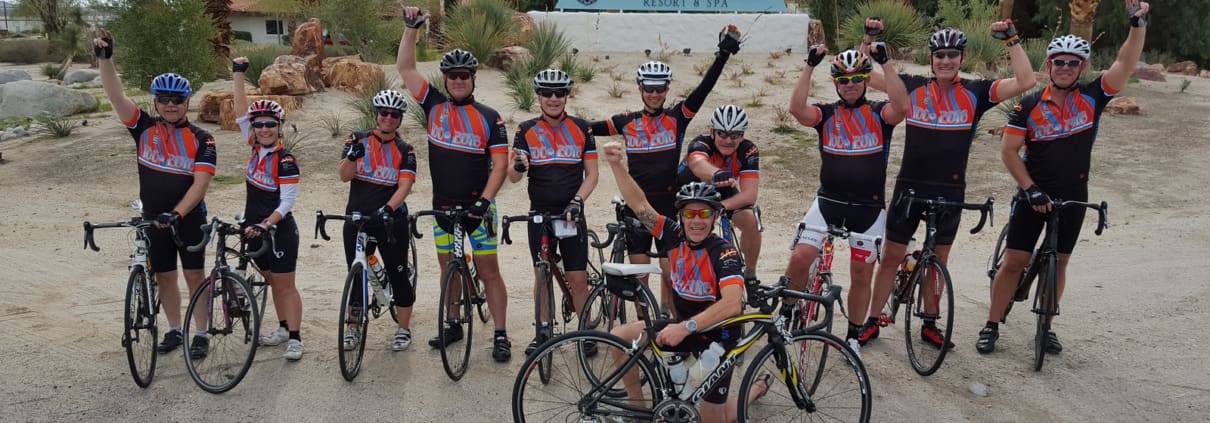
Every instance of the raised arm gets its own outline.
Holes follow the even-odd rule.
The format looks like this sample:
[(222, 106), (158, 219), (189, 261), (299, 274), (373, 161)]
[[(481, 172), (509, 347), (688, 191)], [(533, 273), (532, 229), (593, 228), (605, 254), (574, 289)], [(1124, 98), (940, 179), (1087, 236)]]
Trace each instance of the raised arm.
[(1027, 54), (1021, 44), (1021, 40), (1014, 25), (1011, 20), (992, 22), (989, 28), (994, 38), (1004, 41), (1009, 54), (1014, 73), (1014, 77), (1000, 80), (996, 85), (993, 100), (999, 102), (1014, 97), (1031, 89), (1038, 83), (1033, 66), (1030, 62)]
[[(870, 46), (877, 41), (877, 36), (883, 32), (884, 28), (884, 23), (879, 17), (868, 17), (865, 22), (863, 42), (858, 48), (860, 52), (869, 56), (870, 52)], [(876, 67), (871, 71), (868, 86), (879, 91), (886, 92), (885, 77), (879, 67)], [(886, 74), (890, 76), (895, 74)]]
[(425, 78), (416, 67), (416, 44), (420, 26), (428, 19), (428, 15), (422, 12), (416, 7), (403, 7), (405, 27), (397, 53), (396, 67), (402, 81), (413, 98), (418, 97), (425, 82)]
[(1124, 88), (1130, 76), (1134, 71), (1141, 56), (1146, 34), (1147, 14), (1150, 8), (1149, 3), (1136, 0), (1126, 0), (1127, 10), (1130, 16), (1130, 22), (1131, 28), (1127, 38), (1120, 49), (1114, 62), (1108, 70), (1104, 73), (1102, 81), (1110, 89), (1116, 92)]
[(684, 105), (690, 111), (696, 113), (704, 103), (708, 95), (713, 89), (716, 84), (729, 57), (739, 51), (741, 35), (735, 25), (727, 25), (719, 34), (720, 40), (718, 44), (719, 49), (712, 64), (705, 73), (702, 80), (686, 99)]
[(93, 39), (94, 51), (98, 60), (99, 73), (104, 90), (114, 112), (122, 122), (131, 122), (138, 110), (137, 105), (124, 93), (124, 89), (118, 77), (115, 66), (112, 61), (113, 43), (112, 35), (107, 29), (99, 29), (98, 37)]
[[(891, 103), (882, 110), (882, 118), (887, 124), (896, 125), (903, 121), (910, 107), (909, 97), (906, 88), (902, 79), (894, 77), (884, 78), (887, 93)], [(885, 43), (878, 42), (871, 45), (871, 52), (870, 57), (882, 68), (884, 73), (888, 75), (894, 75), (895, 71), (893, 63), (889, 56), (889, 50)]]
[(249, 64), (248, 58), (240, 56), (232, 60), (232, 67), (233, 71), (232, 75), (233, 85), (233, 110), (234, 114), (237, 119), (247, 114), (248, 104), (249, 104), (246, 93), (245, 82), (246, 74)]
[(809, 47), (805, 66), (792, 93), (788, 110), (801, 125), (811, 127), (818, 123), (819, 116), (818, 109), (807, 104), (810, 92), (812, 75), (816, 66), (820, 64), (827, 53), (827, 47), (821, 44)]
[(604, 145), (602, 149), (603, 154), (610, 166), (620, 193), (628, 206), (648, 230), (654, 230), (659, 221), (659, 215), (653, 208), (636, 182), (630, 175), (625, 162), (625, 145), (618, 142), (611, 142)]

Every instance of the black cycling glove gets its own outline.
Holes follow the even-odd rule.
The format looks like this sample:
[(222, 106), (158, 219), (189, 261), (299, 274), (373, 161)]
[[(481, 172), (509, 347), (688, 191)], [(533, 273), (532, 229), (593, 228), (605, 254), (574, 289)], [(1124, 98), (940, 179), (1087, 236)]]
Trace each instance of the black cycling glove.
[(878, 41), (871, 44), (870, 49), (870, 56), (874, 61), (880, 65), (887, 63), (889, 59), (889, 52), (888, 47), (885, 42)]
[(718, 48), (722, 51), (732, 55), (738, 53), (740, 49), (740, 39), (741, 35), (738, 29), (735, 25), (727, 25), (719, 34), (719, 39)]
[(514, 163), (513, 167), (515, 171), (523, 173), (527, 171), (527, 167), (520, 156), (514, 158)]
[(250, 66), (250, 62), (246, 62), (242, 63), (232, 62), (232, 73), (246, 73)]
[[(884, 32), (884, 28), (877, 28), (866, 25), (864, 28), (864, 34), (872, 37), (876, 37)], [(880, 22), (882, 22), (881, 18), (877, 17), (869, 17), (868, 19)]]
[(100, 38), (108, 46), (102, 47), (94, 45), (94, 55), (99, 59), (110, 59), (113, 54), (114, 41), (110, 38)]
[(825, 56), (825, 52), (822, 44), (817, 44), (809, 47), (808, 52), (808, 56), (805, 60), (806, 64), (811, 67), (815, 67), (821, 63)]
[(156, 218), (156, 224), (163, 226), (171, 226), (177, 223), (181, 219), (181, 215), (174, 210), (173, 211), (161, 213)]
[(426, 19), (425, 15), (423, 11), (418, 11), (415, 17), (411, 19), (407, 18), (406, 13), (403, 17), (403, 20), (407, 28), (416, 29), (420, 27), (425, 23)]
[(350, 140), (346, 145), (342, 155), (346, 160), (355, 162), (366, 155), (365, 144), (352, 140)]
[(469, 215), (481, 217), (485, 215), (489, 209), (491, 204), (491, 201), (484, 198), (480, 197), (468, 207), (467, 211)]
[(1017, 29), (1011, 20), (1006, 20), (1007, 28), (1003, 31), (992, 31), (991, 35), (998, 40), (1007, 41), (1018, 35)]
[(1129, 8), (1128, 13), (1130, 16), (1129, 20), (1131, 27), (1145, 28), (1147, 24), (1147, 19), (1146, 14), (1139, 16), (1134, 15), (1141, 9), (1141, 6), (1137, 4)]
[(582, 213), (582, 204), (573, 200), (565, 208), (563, 214), (566, 219), (574, 220), (578, 220)]
[(375, 212), (375, 216), (385, 222), (391, 218), (395, 210), (389, 205), (384, 205)]
[(729, 171), (725, 170), (717, 170), (713, 175), (712, 181), (716, 184), (728, 181), (734, 178), (733, 174)]
[(1051, 198), (1035, 184), (1024, 191), (1027, 198), (1031, 206), (1043, 206), (1051, 203)]

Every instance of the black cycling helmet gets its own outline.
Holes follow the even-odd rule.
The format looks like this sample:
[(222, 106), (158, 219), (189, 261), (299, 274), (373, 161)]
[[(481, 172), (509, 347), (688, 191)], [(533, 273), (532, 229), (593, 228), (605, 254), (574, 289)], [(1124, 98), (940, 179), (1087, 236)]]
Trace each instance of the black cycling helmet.
[(479, 62), (472, 53), (460, 49), (456, 49), (444, 54), (440, 62), (439, 67), (443, 74), (455, 69), (466, 69), (472, 72), (476, 72)]
[(962, 31), (952, 28), (944, 28), (932, 34), (929, 41), (929, 48), (930, 52), (936, 51), (942, 49), (956, 49), (961, 51), (965, 50), (967, 43), (967, 37)]
[(721, 196), (713, 185), (703, 182), (691, 182), (681, 187), (676, 195), (676, 199), (674, 204), (677, 209), (682, 209), (686, 204), (694, 202), (700, 202), (705, 203), (715, 210), (722, 210)]

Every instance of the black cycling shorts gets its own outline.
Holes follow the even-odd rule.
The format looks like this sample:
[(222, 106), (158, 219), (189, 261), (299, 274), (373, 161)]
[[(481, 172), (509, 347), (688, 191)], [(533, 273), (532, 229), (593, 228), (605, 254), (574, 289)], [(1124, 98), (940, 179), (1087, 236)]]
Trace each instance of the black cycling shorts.
[[(924, 218), (924, 206), (919, 204), (912, 205), (905, 215), (903, 212), (904, 208), (897, 203), (906, 193), (907, 189), (915, 189), (917, 198), (944, 198), (948, 201), (964, 201), (964, 188), (943, 188), (901, 181), (897, 181), (894, 190), (887, 217), (885, 238), (892, 242), (905, 245), (909, 243), (920, 223)], [(937, 217), (936, 243), (940, 245), (953, 245), (960, 224), (961, 210), (953, 208), (944, 208)]]
[[(553, 229), (550, 229), (555, 251), (551, 251), (552, 255), (558, 253), (562, 260), (563, 270), (567, 272), (580, 271), (585, 271), (587, 268), (588, 254), (587, 250), (588, 246), (587, 237), (579, 235), (562, 239), (556, 238), (553, 234)], [(534, 263), (538, 263), (541, 246), (542, 226), (551, 224), (549, 223), (534, 224), (531, 220), (528, 224), (528, 236), (531, 258)]]
[[(204, 268), (205, 254), (205, 249), (198, 252), (188, 252), (187, 247), (201, 242), (203, 238), (201, 227), (207, 223), (206, 211), (196, 210), (181, 218), (177, 225), (177, 234), (184, 245), (178, 247), (173, 240), (171, 228), (162, 229), (151, 227), (146, 231), (150, 241), (149, 254), (152, 271), (156, 273), (169, 272), (177, 270), (177, 259), (179, 255), (182, 268), (188, 270), (200, 270)], [(154, 219), (156, 216), (144, 216), (145, 219)]]
[[(367, 257), (377, 251), (382, 260), (385, 272), (392, 286), (395, 306), (402, 307), (413, 307), (416, 298), (414, 289), (409, 278), (408, 257), (409, 242), (411, 234), (408, 220), (401, 207), (394, 212), (391, 234), (387, 233), (385, 224), (367, 224), (363, 228), (368, 235), (373, 238), (367, 245), (365, 250)], [(356, 226), (347, 222), (343, 227), (343, 233), (346, 261), (350, 266), (355, 258), (357, 233)], [(352, 294), (353, 298), (361, 298), (361, 284), (355, 284)], [(394, 243), (388, 242), (393, 235)]]
[[(259, 269), (272, 273), (290, 273), (295, 271), (297, 262), (300, 240), (298, 228), (292, 214), (288, 214), (284, 219), (277, 224), (272, 248), (264, 255), (253, 260)], [(246, 251), (254, 252), (261, 248), (262, 237), (249, 241)]]
[[(724, 329), (716, 329), (712, 331), (687, 335), (677, 346), (665, 346), (662, 351), (693, 353), (697, 356), (702, 352), (708, 349), (711, 343), (718, 342), (728, 351), (737, 345), (742, 334), (738, 325)], [(704, 401), (714, 404), (725, 404), (727, 400), (732, 377), (735, 366), (731, 366), (723, 375), (718, 384), (703, 397)], [(656, 334), (670, 323), (666, 322), (656, 325)], [(685, 389), (696, 389), (698, 386), (686, 386)], [(694, 381), (695, 384), (699, 384), (703, 381)]]
[[(1008, 249), (1032, 252), (1039, 243), (1039, 238), (1046, 223), (1047, 216), (1034, 211), (1027, 200), (1015, 199), (1010, 212), (1009, 227), (1006, 243)], [(1070, 207), (1061, 211), (1058, 238), (1057, 251), (1062, 254), (1071, 254), (1078, 239), (1087, 209), (1083, 207)], [(1063, 197), (1051, 197), (1075, 201), (1087, 201), (1086, 189), (1082, 195)]]
[[(626, 247), (628, 254), (634, 255), (639, 254), (650, 254), (653, 244), (657, 246), (651, 233), (645, 228), (639, 228), (626, 233), (627, 238)], [(658, 196), (648, 195), (648, 199), (649, 203), (657, 213), (672, 219), (676, 219), (677, 210), (675, 206), (675, 197), (671, 196)], [(656, 250), (655, 257), (663, 258), (667, 257), (667, 251), (660, 251)], [(632, 210), (627, 209), (624, 214), (629, 217), (637, 217)]]

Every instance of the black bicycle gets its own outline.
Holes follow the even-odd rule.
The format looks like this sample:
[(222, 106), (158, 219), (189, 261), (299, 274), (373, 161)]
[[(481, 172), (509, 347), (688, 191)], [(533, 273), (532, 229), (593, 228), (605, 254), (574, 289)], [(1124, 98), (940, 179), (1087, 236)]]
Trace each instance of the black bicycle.
[[(921, 250), (908, 251), (896, 274), (894, 290), (878, 319), (879, 325), (884, 327), (894, 323), (900, 307), (904, 307), (904, 319), (905, 345), (910, 364), (917, 373), (923, 376), (931, 375), (940, 367), (948, 351), (953, 345), (951, 341), (954, 313), (954, 303), (952, 279), (945, 264), (936, 253), (938, 222), (939, 217), (948, 210), (971, 210), (980, 212), (980, 219), (976, 226), (970, 230), (971, 235), (980, 232), (986, 223), (994, 224), (994, 198), (990, 197), (983, 203), (966, 203), (949, 201), (943, 198), (916, 198), (914, 190), (909, 190), (893, 205), (902, 209), (901, 216), (905, 216), (912, 205), (922, 206), (925, 223), (925, 239)], [(920, 336), (913, 336), (913, 318), (921, 320)], [(927, 328), (940, 335), (940, 343), (924, 332)]]
[[(658, 301), (648, 286), (640, 283), (630, 295), (620, 296), (606, 286), (608, 280), (602, 277), (589, 281), (591, 290), (585, 302), (584, 312), (580, 317), (580, 330), (599, 330), (607, 332), (617, 325), (626, 323), (629, 319), (624, 306), (626, 301), (634, 301), (637, 315), (642, 319), (661, 314), (657, 308)], [(589, 232), (589, 255), (590, 279), (593, 273), (604, 276), (603, 263), (625, 263), (627, 258), (626, 250), (627, 234), (633, 231), (646, 230), (644, 226), (638, 219), (626, 215), (627, 205), (621, 197), (615, 196), (611, 201), (615, 209), (615, 221), (606, 224), (607, 240), (599, 242), (595, 233)], [(611, 251), (606, 262), (603, 250), (607, 248)]]
[[(1035, 278), (1039, 280), (1035, 293), (1032, 310), (1037, 316), (1035, 343), (1035, 371), (1040, 371), (1045, 360), (1047, 339), (1054, 316), (1059, 315), (1057, 276), (1058, 239), (1061, 211), (1070, 207), (1083, 207), (1098, 211), (1098, 222), (1095, 233), (1098, 237), (1108, 225), (1108, 202), (1093, 203), (1052, 199), (1052, 211), (1045, 216), (1047, 220), (1045, 233), (1040, 247), (1034, 250), (1030, 262), (1021, 276), (1015, 295), (1014, 301), (1023, 301), (1028, 298), (1029, 289)], [(988, 275), (993, 281), (998, 270), (1002, 265), (1009, 225), (1005, 225), (990, 259)], [(1013, 302), (1009, 302), (1001, 322), (1004, 322)], [(1014, 202), (1022, 200), (1014, 197)]]

